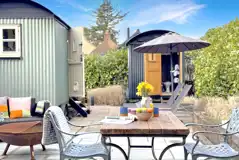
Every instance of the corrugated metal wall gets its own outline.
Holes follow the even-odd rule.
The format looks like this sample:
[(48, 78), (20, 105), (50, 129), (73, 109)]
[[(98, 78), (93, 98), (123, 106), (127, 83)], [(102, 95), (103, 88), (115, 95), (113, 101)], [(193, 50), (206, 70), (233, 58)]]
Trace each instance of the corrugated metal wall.
[[(12, 96), (16, 97), (29, 96), (35, 97), (39, 100), (49, 99), (54, 105), (58, 105), (55, 95), (55, 83), (58, 79), (55, 79), (55, 47), (54, 19), (50, 18), (44, 19), (0, 19), (0, 24), (21, 24), (22, 52), (22, 59), (0, 59), (0, 96)], [(55, 46), (60, 47), (62, 46)]]
[(129, 50), (128, 54), (130, 54), (129, 57), (129, 78), (128, 82), (129, 94), (129, 98), (137, 98), (136, 93), (137, 90), (136, 89), (139, 82), (144, 81), (144, 54), (142, 53), (135, 52), (133, 49), (139, 45), (135, 45), (133, 44), (129, 46)]
[(55, 62), (56, 66), (55, 71), (55, 75), (56, 79), (55, 80), (56, 92), (55, 94), (56, 98), (56, 102), (59, 104), (63, 104), (67, 102), (68, 102), (69, 97), (68, 88), (68, 60), (67, 62), (68, 56), (68, 42), (67, 44), (68, 36), (68, 30), (56, 21), (55, 24), (55, 43), (56, 51)]

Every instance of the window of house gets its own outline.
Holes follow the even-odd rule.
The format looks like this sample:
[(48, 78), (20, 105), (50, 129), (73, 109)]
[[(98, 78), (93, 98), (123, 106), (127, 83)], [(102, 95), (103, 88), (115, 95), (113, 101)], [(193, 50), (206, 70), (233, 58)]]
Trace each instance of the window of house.
[(16, 58), (21, 57), (21, 44), (20, 39), (21, 41), (20, 32), (20, 25), (0, 25), (0, 58)]

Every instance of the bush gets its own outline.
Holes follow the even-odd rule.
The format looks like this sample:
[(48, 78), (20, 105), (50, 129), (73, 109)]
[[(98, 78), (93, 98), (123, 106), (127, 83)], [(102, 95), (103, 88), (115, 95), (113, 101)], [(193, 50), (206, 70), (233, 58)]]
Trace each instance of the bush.
[(235, 95), (239, 90), (239, 44), (238, 46), (239, 38), (239, 20), (237, 19), (230, 22), (230, 23), (218, 28), (210, 29), (208, 31), (202, 39), (207, 41), (211, 43), (211, 46), (207, 47), (207, 48), (196, 51), (189, 53), (190, 56), (193, 57), (193, 62), (195, 66), (195, 71), (194, 75), (196, 92), (197, 96), (201, 96), (222, 97), (226, 98), (229, 96)]
[(125, 49), (121, 49), (117, 50), (112, 50), (107, 53), (103, 56), (102, 56), (98, 54), (91, 55), (87, 55), (85, 58), (85, 72), (86, 88), (89, 89), (108, 86), (110, 85), (114, 85), (118, 84), (123, 85), (127, 85), (128, 69), (128, 61), (127, 50)]

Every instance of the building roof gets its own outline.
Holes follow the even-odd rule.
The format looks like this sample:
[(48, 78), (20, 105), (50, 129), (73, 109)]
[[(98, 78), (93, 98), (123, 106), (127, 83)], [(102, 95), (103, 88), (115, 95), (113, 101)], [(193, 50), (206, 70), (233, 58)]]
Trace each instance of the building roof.
[(23, 3), (31, 5), (37, 8), (39, 8), (47, 12), (55, 17), (55, 18), (69, 29), (71, 28), (68, 24), (55, 14), (50, 10), (42, 5), (34, 1), (30, 0), (0, 0), (0, 3)]
[(162, 35), (169, 32), (173, 32), (172, 31), (166, 30), (148, 30), (150, 31), (141, 32), (143, 33), (137, 32), (137, 34), (133, 34), (129, 39), (125, 41), (125, 46), (129, 45), (129, 44), (137, 39), (145, 36), (154, 35)]
[(96, 47), (91, 53), (92, 54), (104, 54), (111, 49), (116, 49), (118, 47), (116, 43), (112, 41), (110, 33), (107, 31), (105, 33), (103, 42)]

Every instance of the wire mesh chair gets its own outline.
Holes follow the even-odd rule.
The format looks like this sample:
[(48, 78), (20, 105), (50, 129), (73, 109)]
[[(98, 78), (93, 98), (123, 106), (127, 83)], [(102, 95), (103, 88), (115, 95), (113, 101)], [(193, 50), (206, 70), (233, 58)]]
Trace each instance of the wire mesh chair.
[[(239, 108), (236, 108), (232, 110), (232, 114), (230, 119), (226, 123), (219, 125), (207, 125), (194, 123), (186, 124), (186, 126), (198, 126), (215, 128), (216, 127), (220, 127), (225, 125), (228, 124), (227, 128), (225, 133), (221, 133), (206, 131), (199, 131), (194, 133), (192, 137), (196, 142), (197, 143), (186, 143), (184, 147), (185, 160), (187, 160), (188, 154), (192, 154), (192, 160), (195, 160), (200, 157), (217, 158), (223, 158), (221, 159), (239, 157), (239, 152), (233, 149), (228, 143), (228, 139), (229, 137), (239, 133)], [(199, 145), (200, 138), (199, 137), (200, 134), (213, 134), (223, 136), (224, 140), (222, 143), (214, 145)]]
[[(46, 112), (50, 118), (51, 123), (54, 129), (59, 146), (60, 152), (60, 160), (64, 160), (66, 158), (81, 159), (85, 158), (89, 158), (94, 159), (94, 157), (101, 157), (105, 160), (108, 160), (109, 150), (105, 147), (104, 143), (100, 142), (91, 144), (81, 144), (81, 141), (84, 135), (94, 134), (98, 134), (99, 136), (99, 132), (93, 132), (77, 133), (79, 132), (74, 133), (74, 134), (70, 132), (70, 128), (68, 124), (72, 125), (75, 127), (85, 127), (83, 126), (78, 126), (71, 123), (67, 121), (62, 110), (59, 107), (55, 106), (51, 106), (56, 108), (54, 108), (54, 114), (53, 111), (49, 109), (49, 112)], [(77, 143), (75, 140), (80, 138), (80, 139)]]

